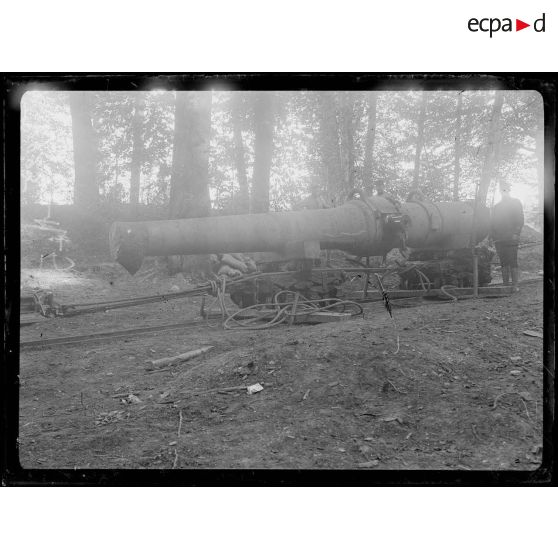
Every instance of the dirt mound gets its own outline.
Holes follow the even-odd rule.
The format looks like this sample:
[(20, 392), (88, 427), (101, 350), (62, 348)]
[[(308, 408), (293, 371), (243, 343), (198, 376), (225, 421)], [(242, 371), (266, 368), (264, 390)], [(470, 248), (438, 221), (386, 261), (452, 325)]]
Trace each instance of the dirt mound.
[[(490, 469), (535, 469), (540, 462), (542, 411), (542, 339), (521, 334), (524, 329), (537, 330), (542, 328), (542, 287), (540, 283), (524, 286), (519, 296), (494, 299), (463, 300), (456, 303), (422, 304), (409, 309), (393, 303), (399, 334), (399, 352), (396, 331), (381, 304), (366, 305), (366, 319), (309, 326), (284, 326), (262, 331), (226, 331), (201, 321), (199, 327), (91, 344), (21, 352), (20, 447), (22, 464), (27, 467), (267, 468)], [(199, 301), (176, 301), (101, 314), (56, 320), (26, 327), (22, 338), (83, 333), (92, 329), (114, 329), (178, 321), (197, 316)], [(175, 355), (207, 344), (215, 347), (207, 356), (165, 370), (145, 371), (145, 360)], [(240, 387), (259, 383), (265, 388), (252, 396)]]

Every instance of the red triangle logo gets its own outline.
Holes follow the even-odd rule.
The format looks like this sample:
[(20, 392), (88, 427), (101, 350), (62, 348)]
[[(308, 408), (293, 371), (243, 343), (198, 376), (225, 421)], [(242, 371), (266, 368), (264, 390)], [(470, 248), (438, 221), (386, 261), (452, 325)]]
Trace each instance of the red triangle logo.
[(516, 19), (516, 31), (519, 31), (526, 28), (530, 26), (531, 25), (522, 21), (523, 20)]

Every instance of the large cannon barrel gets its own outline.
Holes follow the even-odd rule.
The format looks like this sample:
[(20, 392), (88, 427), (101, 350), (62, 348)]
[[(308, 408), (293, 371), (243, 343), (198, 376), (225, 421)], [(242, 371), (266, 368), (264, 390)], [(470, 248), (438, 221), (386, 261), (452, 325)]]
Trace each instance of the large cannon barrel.
[(247, 252), (277, 252), (285, 257), (300, 258), (317, 257), (321, 249), (341, 249), (356, 255), (382, 255), (393, 248), (404, 246), (421, 249), (446, 250), (465, 248), (482, 240), (489, 232), (489, 211), (484, 207), (476, 208), (471, 202), (445, 202), (411, 201), (401, 204), (381, 196), (354, 199), (337, 208), (173, 220), (113, 223), (110, 233), (111, 255), (131, 273), (138, 271), (145, 256), (176, 255)]

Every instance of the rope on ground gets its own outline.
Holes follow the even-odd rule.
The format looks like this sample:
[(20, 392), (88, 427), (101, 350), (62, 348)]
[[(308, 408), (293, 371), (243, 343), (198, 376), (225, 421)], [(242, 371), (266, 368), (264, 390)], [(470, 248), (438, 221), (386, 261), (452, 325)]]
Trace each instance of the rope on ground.
[(430, 291), (432, 283), (431, 282), (426, 274), (417, 268), (415, 270), (419, 277), (421, 284), (422, 289), (428, 292)]
[(447, 296), (452, 302), (457, 302), (458, 300), (457, 296), (454, 295), (448, 292), (447, 291), (446, 289), (455, 287), (452, 285), (444, 285), (440, 287), (440, 292)]
[[(275, 294), (272, 303), (262, 303), (243, 308), (231, 314), (227, 312), (227, 316), (223, 323), (224, 329), (237, 329), (258, 330), (269, 329), (283, 323), (288, 319), (315, 314), (333, 309), (340, 311), (351, 309), (351, 315), (355, 316), (363, 314), (363, 307), (356, 302), (334, 298), (327, 298), (315, 300), (310, 300), (292, 291), (284, 290)], [(241, 314), (258, 310), (258, 316), (248, 317), (240, 320)], [(280, 297), (289, 297), (290, 295), (294, 300), (279, 302)], [(224, 306), (224, 289), (220, 295)], [(266, 323), (255, 323), (262, 320)]]
[[(222, 322), (230, 315), (225, 303), (225, 294), (227, 282), (227, 277), (224, 275), (219, 276), (215, 275), (216, 280), (209, 280), (209, 294), (213, 296), (213, 300), (207, 309), (204, 308), (204, 314), (207, 320), (211, 310), (215, 304), (218, 304), (221, 312)], [(208, 327), (217, 327), (217, 325), (212, 325), (208, 323)]]

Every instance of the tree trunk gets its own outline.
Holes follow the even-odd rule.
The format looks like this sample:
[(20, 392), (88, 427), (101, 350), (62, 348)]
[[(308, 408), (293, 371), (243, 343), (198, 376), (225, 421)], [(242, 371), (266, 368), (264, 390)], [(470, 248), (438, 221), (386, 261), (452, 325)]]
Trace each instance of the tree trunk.
[(499, 150), (500, 122), (502, 108), (504, 99), (502, 91), (496, 91), (492, 113), (489, 125), (485, 155), (476, 201), (481, 205), (486, 205), (487, 196), (491, 181), (495, 174)]
[(69, 92), (69, 100), (72, 123), (75, 174), (74, 193), (74, 205), (86, 211), (95, 208), (99, 202), (99, 192), (96, 169), (98, 157), (96, 140), (91, 119), (90, 106), (91, 102), (90, 93), (86, 92)]
[(269, 195), (271, 166), (273, 150), (273, 133), (274, 119), (273, 100), (271, 92), (264, 91), (256, 94), (254, 109), (255, 130), (254, 151), (254, 162), (251, 211), (253, 213), (264, 213), (269, 211), (270, 196)]
[(169, 214), (171, 218), (187, 218), (208, 216), (210, 212), (210, 202), (208, 182), (209, 152), (209, 147), (211, 123), (211, 92), (191, 91), (177, 91), (176, 95), (173, 158), (171, 178)]
[[(175, 122), (169, 208), (169, 218), (189, 218), (210, 216), (210, 203), (208, 177), (209, 171), (209, 148), (211, 125), (211, 92), (191, 91), (177, 91), (175, 103)], [(168, 269), (171, 274), (183, 271), (205, 278), (211, 270), (208, 256), (170, 256), (167, 261)]]
[(364, 160), (364, 174), (363, 178), (364, 190), (371, 195), (373, 190), (373, 157), (377, 117), (377, 91), (371, 91), (368, 96), (368, 124), (366, 138)]
[(130, 203), (134, 208), (132, 213), (136, 213), (140, 197), (140, 186), (141, 170), (143, 159), (143, 133), (145, 106), (145, 102), (143, 97), (143, 93), (136, 93), (134, 101), (134, 112), (132, 120), (132, 151), (131, 168), (130, 191)]
[(344, 194), (347, 194), (353, 191), (355, 186), (354, 167), (354, 126), (353, 122), (354, 100), (354, 96), (352, 92), (345, 92), (343, 97), (344, 113), (344, 129), (346, 152), (345, 177), (345, 183)]
[(537, 167), (538, 195), (538, 204), (537, 211), (538, 209), (537, 221), (540, 231), (543, 231), (544, 217), (545, 194), (544, 183), (544, 119), (542, 114), (539, 120), (535, 138), (535, 149), (537, 161), (536, 163)]
[(419, 188), (420, 168), (420, 160), (424, 142), (424, 126), (426, 113), (427, 101), (426, 92), (422, 91), (420, 110), (418, 121), (417, 136), (415, 156), (414, 166), (413, 181), (412, 189), (415, 190)]
[(239, 187), (239, 191), (235, 205), (235, 209), (240, 213), (249, 213), (249, 188), (246, 170), (245, 160), (244, 145), (242, 137), (242, 116), (243, 94), (240, 92), (233, 92), (231, 100), (231, 116), (233, 129), (234, 151), (235, 162)]
[(460, 173), (461, 139), (461, 130), (462, 108), (462, 96), (463, 92), (459, 92), (457, 100), (456, 119), (455, 147), (454, 164), (454, 172), (453, 195), (453, 201), (459, 201), (459, 189)]
[(334, 92), (319, 92), (318, 97), (319, 139), (322, 164), (321, 166), (322, 170), (321, 175), (322, 189), (326, 196), (329, 204), (335, 205), (340, 191), (343, 186), (342, 164), (340, 152), (339, 139), (339, 127)]

